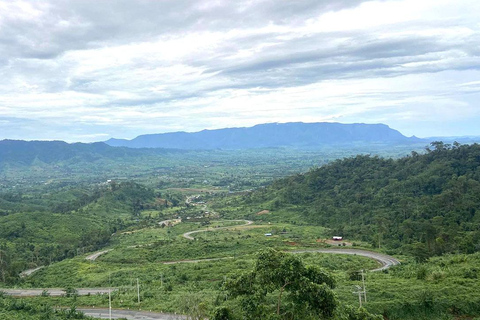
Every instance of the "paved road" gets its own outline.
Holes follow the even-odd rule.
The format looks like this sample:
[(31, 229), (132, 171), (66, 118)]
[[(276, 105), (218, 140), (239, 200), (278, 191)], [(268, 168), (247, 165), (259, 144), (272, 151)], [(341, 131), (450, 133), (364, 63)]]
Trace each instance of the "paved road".
[[(120, 310), (112, 309), (112, 319), (125, 318), (131, 320), (140, 320), (138, 319), (147, 320), (180, 320), (187, 319), (187, 317), (182, 315), (169, 314), (163, 313), (150, 312), (129, 310)], [(109, 319), (109, 309), (97, 309), (77, 308), (78, 311), (81, 311), (87, 315), (90, 316), (103, 319)]]
[(376, 260), (382, 264), (382, 266), (378, 268), (369, 271), (381, 271), (386, 269), (394, 265), (401, 264), (398, 260), (390, 256), (383, 254), (375, 252), (365, 250), (353, 249), (313, 249), (311, 250), (306, 250), (290, 251), (293, 253), (303, 253), (312, 252), (325, 253), (342, 254), (346, 254), (364, 256)]
[[(65, 291), (61, 288), (54, 288), (32, 289), (1, 289), (0, 287), (0, 291), (12, 296), (21, 297), (39, 296), (46, 290), (50, 296), (60, 296), (65, 295)], [(108, 294), (109, 290), (108, 288), (81, 288), (77, 290), (79, 295), (83, 296), (86, 295), (104, 294)], [(113, 292), (117, 288), (110, 288)]]
[(250, 225), (253, 224), (253, 221), (247, 220), (222, 220), (224, 221), (241, 222), (245, 222), (245, 224), (243, 225), (237, 225), (225, 227), (214, 228), (208, 229), (204, 229), (187, 232), (183, 234), (183, 237), (190, 240), (195, 240), (195, 238), (191, 236), (193, 234), (203, 232), (220, 230), (224, 229), (233, 228), (237, 227)]

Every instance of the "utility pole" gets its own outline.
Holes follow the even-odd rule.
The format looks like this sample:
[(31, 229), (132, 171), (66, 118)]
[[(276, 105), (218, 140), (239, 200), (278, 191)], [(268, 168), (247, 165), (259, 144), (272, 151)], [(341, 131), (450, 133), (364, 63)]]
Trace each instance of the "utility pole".
[(137, 291), (138, 303), (140, 303), (140, 291), (139, 284), (139, 280), (137, 277)]
[(367, 302), (366, 288), (365, 283), (365, 276), (363, 268), (361, 272), (362, 278), (363, 288), (364, 300), (366, 304)]
[[(223, 286), (225, 287), (227, 281), (227, 277), (228, 276), (224, 275), (224, 281)], [(225, 293), (225, 301), (227, 301), (228, 297), (226, 290)]]
[(361, 289), (363, 289), (360, 286), (356, 285), (355, 286), (357, 290), (356, 292), (353, 292), (353, 294), (358, 294), (359, 300), (359, 306), (362, 307), (362, 293), (363, 293)]
[(365, 275), (364, 270), (361, 270), (362, 282), (363, 286), (355, 285), (355, 287), (357, 291), (354, 291), (353, 294), (358, 294), (359, 298), (359, 302), (360, 308), (362, 305), (362, 293), (363, 295), (363, 299), (366, 304), (367, 300), (366, 290), (365, 281)]
[(112, 313), (111, 298), (111, 289), (109, 289), (109, 319), (111, 320), (112, 318)]

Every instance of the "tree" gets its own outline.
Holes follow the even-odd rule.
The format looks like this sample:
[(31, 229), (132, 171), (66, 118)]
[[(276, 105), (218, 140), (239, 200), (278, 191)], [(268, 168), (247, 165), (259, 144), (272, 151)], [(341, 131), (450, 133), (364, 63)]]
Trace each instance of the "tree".
[(351, 306), (347, 306), (341, 310), (339, 318), (347, 320), (381, 320), (384, 318), (380, 315), (377, 315), (369, 313), (364, 307), (356, 308)]
[(315, 319), (332, 316), (338, 304), (337, 300), (332, 290), (335, 286), (335, 282), (332, 276), (316, 267), (305, 266), (302, 260), (297, 256), (277, 251), (273, 249), (266, 249), (259, 253), (253, 270), (243, 274), (234, 280), (227, 282), (226, 287), (230, 298), (236, 298), (240, 299), (240, 305), (246, 319)]
[(190, 294), (185, 294), (181, 296), (178, 302), (179, 306), (184, 314), (187, 316), (187, 320), (201, 320), (206, 318), (206, 307), (201, 298), (200, 295), (193, 293), (188, 293)]
[(211, 316), (211, 320), (233, 320), (234, 318), (234, 317), (231, 311), (226, 307), (220, 307), (216, 309), (215, 310), (212, 317)]

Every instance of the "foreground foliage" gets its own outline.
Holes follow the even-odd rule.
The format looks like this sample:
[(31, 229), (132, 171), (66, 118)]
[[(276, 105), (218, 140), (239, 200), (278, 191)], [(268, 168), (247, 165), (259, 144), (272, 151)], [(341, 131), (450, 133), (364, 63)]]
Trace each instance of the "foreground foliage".
[[(267, 249), (258, 253), (253, 270), (245, 273), (226, 283), (226, 290), (230, 299), (236, 299), (235, 309), (233, 313), (226, 307), (215, 310), (214, 319), (233, 319), (232, 313), (238, 318), (247, 319), (309, 319), (332, 318), (339, 307), (339, 303), (333, 291), (335, 287), (335, 279), (329, 274), (317, 267), (305, 266), (302, 260), (297, 256), (280, 252), (273, 249)], [(349, 319), (355, 319), (355, 309), (350, 309)], [(373, 316), (362, 310), (365, 315), (365, 319), (377, 319)]]
[(28, 301), (21, 299), (16, 299), (7, 297), (0, 293), (0, 319), (17, 320), (56, 320), (79, 319), (93, 319), (93, 318), (86, 316), (81, 312), (78, 312), (74, 306), (68, 309), (54, 309), (49, 303), (39, 303)]
[[(112, 234), (133, 224), (140, 214), (140, 210), (149, 205), (154, 205), (154, 195), (152, 190), (133, 182), (124, 182), (119, 184), (113, 183), (107, 185), (97, 186), (91, 190), (82, 190), (76, 189), (71, 192), (64, 191), (46, 198), (13, 201), (7, 201), (13, 209), (0, 216), (0, 222), (2, 226), (0, 230), (0, 282), (13, 283), (19, 280), (19, 273), (26, 269), (49, 264), (53, 262), (73, 257), (81, 253), (97, 250), (108, 243)], [(37, 210), (29, 212), (16, 212), (16, 208), (21, 205), (28, 205), (30, 201), (39, 203)]]

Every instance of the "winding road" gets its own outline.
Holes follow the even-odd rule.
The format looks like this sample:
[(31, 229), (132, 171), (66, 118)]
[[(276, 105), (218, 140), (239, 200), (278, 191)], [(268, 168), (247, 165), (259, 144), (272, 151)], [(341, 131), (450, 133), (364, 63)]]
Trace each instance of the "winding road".
[[(381, 267), (371, 270), (372, 272), (384, 270), (392, 266), (400, 264), (399, 260), (387, 255), (371, 251), (356, 249), (350, 249), (325, 248), (321, 249), (287, 251), (295, 254), (310, 253), (345, 254), (362, 256), (377, 260), (381, 265)], [(112, 319), (117, 319), (122, 318), (130, 320), (136, 320), (140, 319), (147, 320), (182, 320), (188, 317), (181, 315), (131, 310), (112, 309)], [(65, 290), (58, 288), (34, 289), (0, 289), (0, 292), (4, 292), (5, 294), (18, 297), (39, 296), (46, 292), (51, 296), (60, 296), (65, 295)], [(253, 224), (253, 221), (247, 220), (227, 220), (233, 222), (245, 222), (245, 224), (214, 228), (210, 228), (192, 231), (184, 233), (183, 237), (189, 240), (196, 240), (192, 235), (198, 233), (225, 229), (242, 228)], [(102, 319), (109, 319), (109, 309), (99, 308), (78, 308), (77, 310), (84, 312), (86, 315)], [(102, 294), (108, 294), (109, 290), (116, 290), (116, 288), (81, 288), (76, 290), (78, 295)], [(165, 264), (188, 263), (196, 263), (215, 260), (230, 259), (234, 257), (232, 257), (191, 260), (184, 260), (163, 262)], [(106, 250), (94, 253), (86, 257), (87, 260), (94, 261), (101, 255), (111, 250)], [(33, 272), (37, 270), (32, 269)]]
[[(396, 259), (387, 255), (371, 251), (355, 249), (313, 249), (309, 250), (303, 250), (289, 251), (290, 253), (299, 254), (312, 252), (313, 253), (342, 254), (356, 255), (370, 258), (376, 260), (383, 266), (369, 271), (379, 271), (384, 270), (392, 266), (401, 263)], [(183, 320), (188, 318), (183, 315), (141, 311), (132, 310), (112, 309), (112, 319), (117, 319), (122, 318), (130, 320)], [(63, 289), (0, 289), (3, 292), (9, 295), (20, 297), (33, 296), (39, 296), (46, 290), (50, 296), (61, 296), (66, 293)], [(104, 308), (77, 308), (77, 310), (84, 312), (86, 315), (102, 319), (109, 319), (109, 310)], [(78, 295), (99, 294), (108, 294), (109, 288), (83, 288), (77, 289)], [(216, 260), (227, 259), (232, 257), (205, 259), (195, 260), (186, 260), (166, 262), (165, 264), (184, 263), (193, 263)], [(116, 288), (110, 288), (110, 290), (116, 290)], [(197, 232), (206, 231), (204, 230), (198, 230)], [(252, 224), (248, 222), (246, 225)]]
[(393, 257), (383, 254), (376, 252), (364, 250), (356, 249), (331, 249), (325, 248), (327, 249), (316, 249), (306, 250), (288, 251), (295, 254), (312, 252), (317, 253), (342, 254), (355, 255), (367, 257), (375, 260), (379, 262), (382, 266), (378, 268), (370, 270), (372, 272), (381, 271), (387, 269), (392, 266), (400, 264), (398, 260)]

